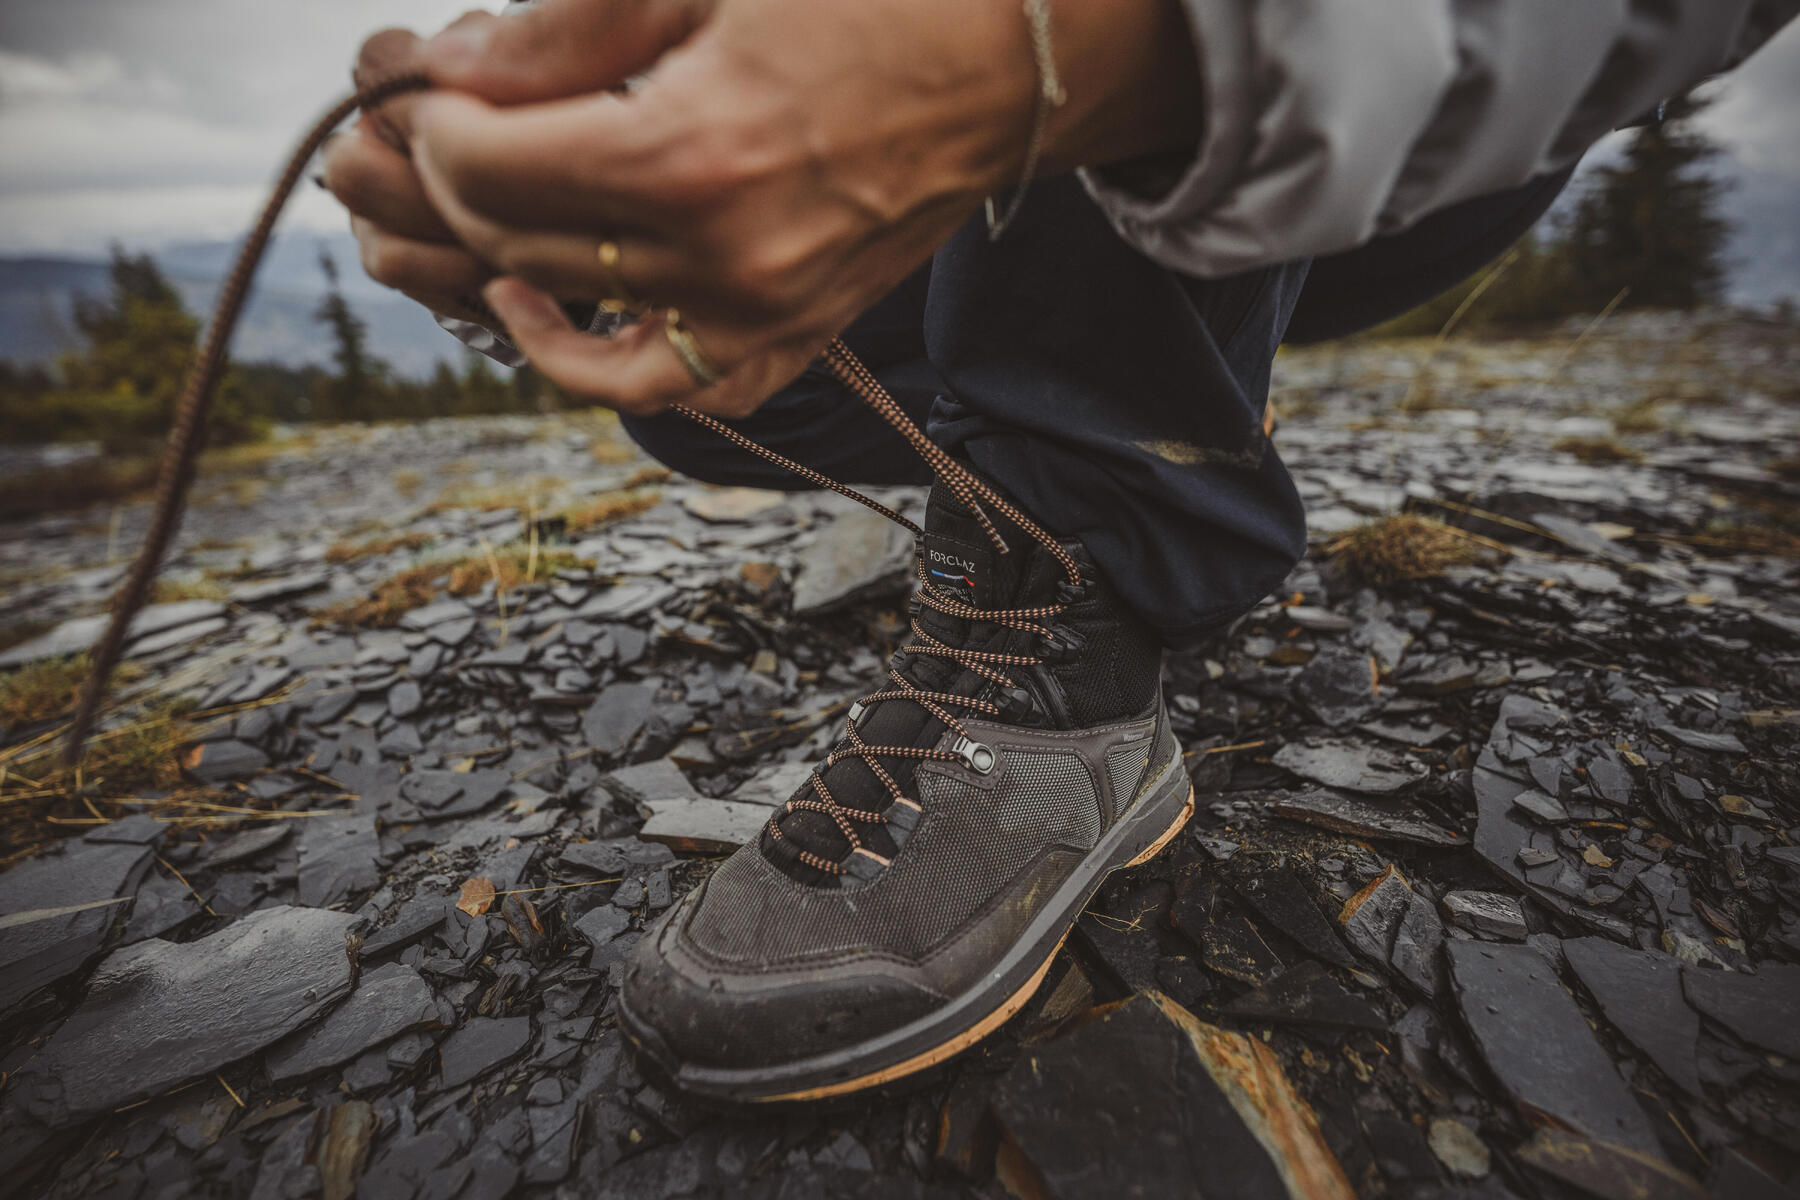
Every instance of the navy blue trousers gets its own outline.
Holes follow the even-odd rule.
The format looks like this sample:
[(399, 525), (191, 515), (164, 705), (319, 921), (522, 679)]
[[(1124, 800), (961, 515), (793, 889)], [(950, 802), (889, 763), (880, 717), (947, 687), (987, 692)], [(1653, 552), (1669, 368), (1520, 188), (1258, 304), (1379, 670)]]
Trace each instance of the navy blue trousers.
[[(1081, 539), (1121, 594), (1174, 646), (1190, 644), (1244, 613), (1278, 585), (1305, 549), (1302, 501), (1261, 427), (1271, 366), (1308, 268), (1302, 261), (1221, 280), (1199, 280), (1162, 268), (1121, 241), (1072, 176), (1038, 182), (1004, 236), (992, 242), (980, 218), (958, 232), (926, 266), (862, 316), (843, 337), (932, 439), (994, 480), (1052, 533)], [(848, 484), (928, 483), (930, 474), (909, 446), (817, 365), (735, 427), (764, 445)], [(654, 458), (708, 482), (788, 489), (807, 486), (792, 475), (678, 416), (626, 419), (626, 429)]]

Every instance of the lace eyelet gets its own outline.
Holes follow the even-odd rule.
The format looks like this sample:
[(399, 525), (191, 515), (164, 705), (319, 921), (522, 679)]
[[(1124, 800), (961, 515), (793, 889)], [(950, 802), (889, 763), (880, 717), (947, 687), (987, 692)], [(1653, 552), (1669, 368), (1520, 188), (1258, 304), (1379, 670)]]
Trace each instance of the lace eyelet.
[(984, 776), (992, 773), (1000, 763), (997, 753), (988, 745), (974, 741), (966, 737), (960, 737), (950, 750), (958, 756), (969, 769)]

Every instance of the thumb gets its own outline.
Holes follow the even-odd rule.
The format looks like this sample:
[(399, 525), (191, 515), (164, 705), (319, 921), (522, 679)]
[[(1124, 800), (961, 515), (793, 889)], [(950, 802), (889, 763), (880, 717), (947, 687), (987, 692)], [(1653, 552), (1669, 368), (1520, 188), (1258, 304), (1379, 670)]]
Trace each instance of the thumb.
[(614, 88), (653, 65), (663, 54), (686, 39), (710, 17), (713, 0), (541, 0), (509, 9), (503, 16), (472, 12), (423, 45), (420, 62), (437, 85), (467, 92), (497, 105), (548, 101)]

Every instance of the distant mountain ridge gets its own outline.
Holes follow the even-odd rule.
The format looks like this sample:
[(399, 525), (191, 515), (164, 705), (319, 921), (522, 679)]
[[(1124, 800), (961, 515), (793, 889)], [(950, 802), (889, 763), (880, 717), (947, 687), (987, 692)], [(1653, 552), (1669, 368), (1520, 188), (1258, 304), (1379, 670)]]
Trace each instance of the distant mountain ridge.
[[(327, 237), (294, 235), (276, 239), (261, 267), (232, 352), (240, 361), (274, 361), (293, 366), (330, 363), (330, 338), (313, 317), (327, 286), (317, 258), (322, 245), (331, 252), (340, 266), (344, 290), (354, 309), (369, 325), (371, 350), (405, 376), (424, 377), (441, 361), (459, 362), (464, 352), (416, 303), (369, 280), (359, 268), (354, 240), (345, 235)], [(0, 358), (21, 362), (47, 363), (80, 344), (70, 316), (77, 295), (104, 296), (110, 287), (108, 262), (98, 258), (32, 256), (0, 259)], [(169, 243), (153, 255), (191, 312), (206, 318), (237, 248), (234, 242)]]

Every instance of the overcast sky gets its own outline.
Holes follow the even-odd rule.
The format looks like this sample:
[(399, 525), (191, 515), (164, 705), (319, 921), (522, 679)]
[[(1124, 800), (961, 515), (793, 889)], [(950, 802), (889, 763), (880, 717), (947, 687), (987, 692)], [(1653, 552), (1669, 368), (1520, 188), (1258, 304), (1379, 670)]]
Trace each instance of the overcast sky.
[[(0, 0), (0, 252), (96, 252), (113, 240), (150, 247), (172, 239), (236, 238), (252, 217), (266, 183), (303, 125), (348, 86), (348, 63), (362, 35), (387, 24), (433, 30), (470, 5), (461, 0)], [(1744, 165), (1800, 180), (1800, 22), (1796, 22), (1729, 82), (1709, 122)], [(288, 215), (286, 228), (342, 229), (343, 217), (328, 197), (308, 187)]]

